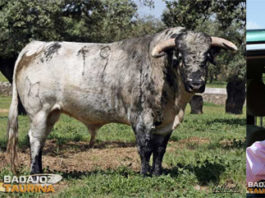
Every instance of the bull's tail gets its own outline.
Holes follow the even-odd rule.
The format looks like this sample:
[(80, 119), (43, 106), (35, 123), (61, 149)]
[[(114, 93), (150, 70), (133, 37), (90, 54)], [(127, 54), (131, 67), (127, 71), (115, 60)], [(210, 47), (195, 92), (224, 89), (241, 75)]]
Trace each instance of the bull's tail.
[(17, 156), (16, 150), (16, 146), (18, 139), (18, 94), (16, 89), (16, 85), (13, 80), (12, 102), (9, 110), (8, 122), (7, 133), (8, 140), (7, 151), (8, 157), (10, 160), (12, 172), (16, 172), (16, 154)]
[(8, 120), (7, 135), (8, 139), (7, 150), (7, 157), (10, 161), (11, 167), (12, 172), (14, 173), (16, 172), (17, 152), (18, 132), (18, 93), (16, 83), (16, 69), (17, 65), (21, 59), (21, 54), (20, 54), (16, 62), (14, 69), (13, 79), (12, 86), (12, 99), (9, 111)]

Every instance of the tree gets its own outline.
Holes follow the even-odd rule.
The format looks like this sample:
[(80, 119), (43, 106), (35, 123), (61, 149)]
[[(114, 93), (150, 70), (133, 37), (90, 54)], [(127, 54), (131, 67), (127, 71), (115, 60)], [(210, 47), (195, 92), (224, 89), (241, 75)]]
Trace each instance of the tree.
[(130, 32), (127, 36), (130, 37), (137, 37), (150, 34), (153, 34), (163, 30), (164, 28), (165, 30), (165, 25), (159, 20), (155, 18), (152, 16), (148, 16), (144, 18), (137, 17), (137, 20), (135, 21), (131, 31)]
[[(244, 56), (245, 46), (246, 4), (245, 0), (238, 0), (234, 1), (224, 0), (210, 0), (206, 1), (202, 0), (193, 1), (193, 2), (183, 0), (173, 1), (165, 0), (167, 10), (163, 13), (162, 20), (168, 27), (175, 26), (182, 26), (197, 31), (202, 31), (211, 35), (227, 38), (239, 46), (239, 52), (235, 54), (227, 53), (222, 53), (216, 58), (217, 66), (210, 65), (208, 74), (210, 81), (217, 77), (216, 76), (222, 72), (224, 77), (231, 85), (229, 85), (229, 91), (233, 91), (237, 88), (232, 86), (236, 83), (231, 83), (233, 81), (240, 81), (245, 85), (240, 88), (245, 89), (246, 68), (246, 64)], [(242, 112), (242, 110), (232, 109), (233, 107), (237, 107), (236, 103), (243, 100), (240, 97), (238, 98), (233, 98), (232, 100), (228, 98), (226, 106), (227, 112)], [(234, 94), (229, 92), (228, 96), (238, 96)]]
[(23, 0), (19, 1), (13, 0), (2, 0), (0, 6), (0, 40), (1, 42), (0, 57), (12, 57), (17, 56), (18, 52), (29, 42), (32, 40), (43, 40), (47, 41), (56, 40), (64, 40), (88, 42), (107, 42), (123, 38), (129, 32), (133, 22), (132, 20), (136, 13), (137, 9), (136, 5), (130, 0), (115, 0), (110, 1), (104, 0), (99, 1), (95, 0), (69, 1), (70, 0), (54, 1), (37, 1)]

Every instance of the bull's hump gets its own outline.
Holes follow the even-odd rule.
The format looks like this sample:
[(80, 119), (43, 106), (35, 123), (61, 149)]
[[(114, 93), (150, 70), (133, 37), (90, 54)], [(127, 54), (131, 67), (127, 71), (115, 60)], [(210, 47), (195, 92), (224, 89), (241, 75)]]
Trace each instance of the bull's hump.
[(33, 41), (29, 43), (25, 48), (22, 52), (22, 54), (24, 50), (25, 53), (23, 54), (26, 56), (32, 56), (34, 54), (38, 53), (44, 48), (47, 43), (46, 42), (38, 41)]

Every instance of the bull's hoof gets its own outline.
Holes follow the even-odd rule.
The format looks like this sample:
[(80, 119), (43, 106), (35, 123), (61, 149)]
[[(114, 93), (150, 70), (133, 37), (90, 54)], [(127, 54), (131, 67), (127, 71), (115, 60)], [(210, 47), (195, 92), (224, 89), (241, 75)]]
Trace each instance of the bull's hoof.
[(162, 169), (158, 169), (157, 171), (156, 169), (152, 171), (152, 175), (155, 176), (161, 176), (162, 172)]
[(153, 176), (149, 173), (139, 173), (143, 176), (142, 177), (146, 178), (147, 177), (151, 177)]
[(42, 169), (41, 171), (32, 171), (31, 170), (30, 175), (41, 174), (43, 173)]
[(43, 169), (35, 164), (34, 165), (31, 170), (30, 173), (30, 175), (38, 174), (42, 174), (43, 173)]
[(151, 176), (151, 170), (149, 165), (148, 167), (144, 168), (143, 167), (140, 173), (143, 177), (146, 177)]

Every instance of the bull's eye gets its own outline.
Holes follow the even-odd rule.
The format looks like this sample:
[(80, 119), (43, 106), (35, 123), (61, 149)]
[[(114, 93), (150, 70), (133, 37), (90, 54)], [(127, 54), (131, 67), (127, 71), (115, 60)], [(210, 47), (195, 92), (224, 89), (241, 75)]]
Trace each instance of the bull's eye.
[(212, 54), (210, 53), (208, 53), (207, 56), (207, 60), (214, 65), (216, 65), (216, 63)]
[(177, 56), (179, 60), (182, 60), (182, 54), (180, 53), (178, 53)]

